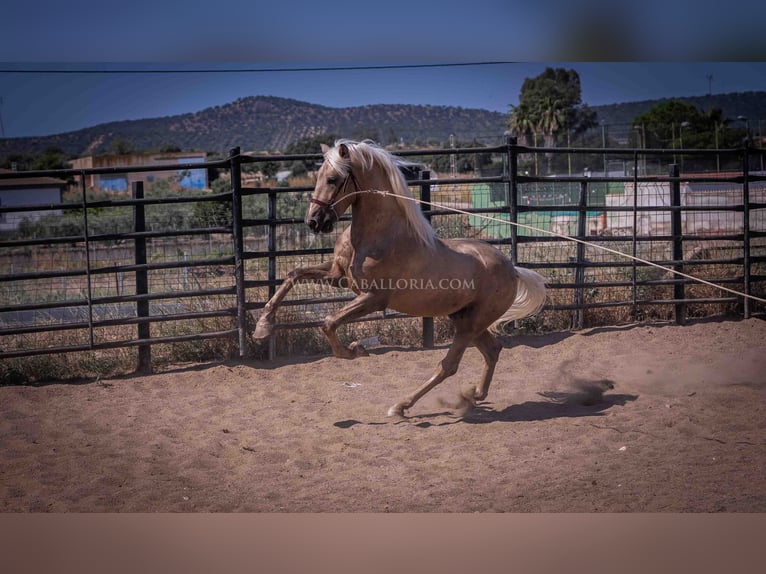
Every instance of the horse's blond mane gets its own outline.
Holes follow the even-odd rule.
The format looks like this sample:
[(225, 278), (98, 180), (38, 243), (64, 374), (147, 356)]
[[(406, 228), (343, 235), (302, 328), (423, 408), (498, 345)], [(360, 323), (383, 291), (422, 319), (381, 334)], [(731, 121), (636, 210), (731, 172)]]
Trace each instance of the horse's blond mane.
[[(352, 165), (360, 167), (363, 171), (367, 171), (377, 164), (384, 170), (390, 188), (386, 190), (397, 197), (397, 202), (402, 210), (409, 226), (425, 244), (432, 246), (435, 240), (435, 235), (433, 229), (422, 213), (419, 204), (404, 198), (414, 198), (399, 167), (407, 166), (412, 164), (401, 158), (394, 155), (372, 142), (367, 140), (361, 142), (344, 139), (335, 141), (335, 146), (326, 153), (325, 159), (336, 172), (345, 177), (348, 173)], [(344, 145), (350, 154), (347, 158), (341, 157), (339, 150), (340, 145)]]

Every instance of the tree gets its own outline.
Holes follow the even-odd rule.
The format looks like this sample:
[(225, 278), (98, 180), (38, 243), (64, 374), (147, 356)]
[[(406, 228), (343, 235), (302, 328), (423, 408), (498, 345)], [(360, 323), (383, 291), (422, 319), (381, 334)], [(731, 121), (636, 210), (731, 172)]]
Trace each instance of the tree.
[(636, 128), (641, 128), (646, 135), (646, 140), (642, 147), (653, 148), (678, 149), (682, 148), (713, 149), (716, 145), (720, 148), (740, 146), (745, 135), (743, 130), (729, 128), (731, 120), (726, 118), (721, 109), (712, 108), (704, 113), (693, 105), (679, 100), (669, 100), (658, 103), (646, 112), (635, 117), (632, 124)]
[(694, 105), (678, 100), (668, 100), (654, 106), (646, 112), (637, 116), (633, 121), (633, 128), (641, 128), (646, 140), (638, 143), (645, 148), (679, 148), (682, 137), (682, 130), (699, 123), (700, 113)]
[[(483, 153), (468, 153), (470, 154), (460, 153), (454, 155), (456, 172), (465, 173), (477, 171), (492, 164), (492, 158), (491, 154)], [(423, 157), (423, 161), (427, 161), (431, 168), (439, 172), (446, 173), (451, 170), (453, 156), (444, 154), (446, 155), (428, 156)], [(474, 138), (471, 142), (464, 142), (458, 141), (454, 142), (455, 147), (459, 148), (464, 147), (476, 148), (485, 147)], [(440, 145), (445, 148), (451, 145), (445, 142)]]
[(260, 172), (263, 177), (267, 179), (275, 177), (279, 171), (281, 166), (280, 162), (267, 160), (251, 163), (243, 163), (241, 168), (243, 173), (253, 174)]
[(68, 162), (69, 158), (68, 154), (62, 149), (55, 146), (47, 147), (42, 155), (38, 156), (32, 164), (31, 170), (47, 170), (68, 169), (70, 166)]
[(205, 202), (200, 202), (194, 203), (190, 225), (195, 228), (216, 227), (231, 227), (233, 218), (232, 211), (232, 207), (231, 202), (225, 201)]
[(30, 152), (12, 153), (6, 156), (0, 165), (0, 168), (7, 169), (14, 167), (19, 171), (36, 170), (58, 170), (70, 168), (69, 162), (70, 156), (62, 148), (55, 146), (49, 146), (41, 153), (36, 154)]
[(129, 141), (121, 138), (114, 140), (111, 144), (111, 150), (114, 155), (126, 155), (135, 153), (135, 146)]
[(521, 139), (520, 144), (529, 146), (533, 144), (532, 138), (537, 129), (534, 116), (531, 108), (527, 103), (522, 102), (517, 106), (511, 105), (511, 112), (509, 115), (509, 130)]
[[(581, 87), (579, 75), (575, 70), (568, 70), (561, 68), (548, 68), (536, 78), (526, 78), (522, 85), (518, 106), (511, 106), (508, 125), (512, 132), (529, 144), (531, 139), (536, 146), (536, 135), (542, 135), (545, 147), (555, 147), (565, 134), (577, 135), (596, 125), (596, 114), (581, 101)], [(552, 154), (546, 154), (550, 166)]]
[(538, 120), (537, 126), (542, 133), (544, 138), (544, 145), (547, 147), (555, 147), (555, 135), (567, 124), (567, 118), (562, 101), (552, 96), (544, 96), (538, 103), (538, 107), (536, 113)]
[[(293, 142), (285, 148), (285, 155), (298, 154), (318, 154), (321, 150), (321, 143), (332, 146), (337, 138), (337, 136), (330, 134), (323, 134), (323, 135), (306, 138)], [(305, 169), (304, 174), (308, 171), (315, 171), (315, 160), (302, 160)], [(288, 167), (297, 175), (295, 171), (296, 166), (294, 164)]]

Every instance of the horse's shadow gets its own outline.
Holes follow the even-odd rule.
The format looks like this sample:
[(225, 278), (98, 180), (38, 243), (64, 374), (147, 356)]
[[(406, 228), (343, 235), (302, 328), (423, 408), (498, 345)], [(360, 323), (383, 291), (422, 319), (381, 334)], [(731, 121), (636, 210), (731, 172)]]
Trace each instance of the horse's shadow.
[(531, 422), (562, 418), (603, 416), (605, 411), (615, 406), (623, 406), (628, 402), (636, 400), (639, 396), (626, 394), (612, 394), (604, 396), (600, 403), (589, 405), (579, 404), (567, 400), (557, 401), (546, 400), (536, 401), (527, 401), (523, 403), (508, 406), (501, 410), (496, 410), (487, 405), (480, 404), (462, 416), (462, 422), (473, 424), (484, 424), (494, 422)]
[(622, 406), (637, 399), (638, 395), (622, 394), (607, 394), (596, 404), (580, 404), (568, 399), (576, 397), (574, 393), (557, 393), (556, 400), (527, 401), (523, 403), (508, 406), (498, 411), (487, 403), (481, 403), (462, 415), (447, 411), (415, 415), (393, 420), (364, 422), (353, 419), (335, 422), (334, 426), (345, 429), (360, 424), (366, 425), (395, 424), (409, 423), (419, 428), (439, 427), (456, 424), (485, 424), (497, 422), (531, 422), (562, 418), (603, 416), (605, 411), (615, 406)]

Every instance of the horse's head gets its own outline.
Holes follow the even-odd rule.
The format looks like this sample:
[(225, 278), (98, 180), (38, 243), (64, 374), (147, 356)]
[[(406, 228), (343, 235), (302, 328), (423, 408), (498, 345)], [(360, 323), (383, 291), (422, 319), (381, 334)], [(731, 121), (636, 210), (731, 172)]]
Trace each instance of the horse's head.
[(322, 143), (322, 149), (325, 159), (318, 172), (316, 183), (305, 218), (305, 222), (314, 233), (324, 233), (332, 231), (335, 223), (353, 201), (347, 196), (358, 189), (351, 167), (351, 161), (348, 147), (342, 143), (332, 148)]

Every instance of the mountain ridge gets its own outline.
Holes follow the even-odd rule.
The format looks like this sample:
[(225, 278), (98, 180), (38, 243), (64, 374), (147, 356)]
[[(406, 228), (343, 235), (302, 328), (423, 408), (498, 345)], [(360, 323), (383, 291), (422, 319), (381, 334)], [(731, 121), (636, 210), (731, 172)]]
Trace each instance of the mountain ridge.
[[(369, 104), (361, 106), (337, 108), (288, 98), (258, 95), (239, 98), (227, 104), (208, 107), (198, 111), (164, 117), (114, 121), (60, 134), (0, 139), (0, 157), (25, 153), (40, 153), (50, 147), (57, 147), (74, 156), (111, 153), (117, 143), (126, 142), (136, 151), (155, 150), (170, 146), (186, 151), (201, 150), (224, 155), (236, 145), (246, 151), (283, 151), (290, 143), (305, 138), (328, 134), (355, 139), (371, 138), (384, 144), (403, 142), (411, 146), (444, 145), (452, 134), (460, 142), (498, 143), (506, 127), (507, 113), (455, 106), (400, 104)], [(703, 109), (719, 106), (731, 120), (739, 115), (753, 119), (766, 118), (766, 92), (738, 92), (726, 94), (656, 99), (612, 104), (591, 107), (605, 124), (629, 124), (635, 116), (666, 100), (682, 100)]]

